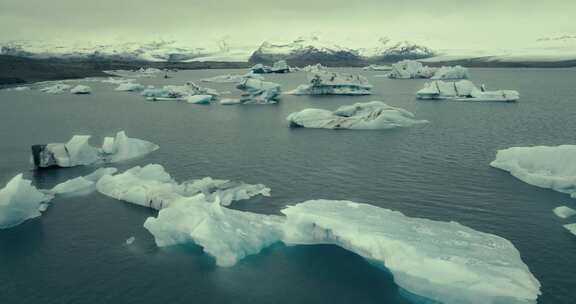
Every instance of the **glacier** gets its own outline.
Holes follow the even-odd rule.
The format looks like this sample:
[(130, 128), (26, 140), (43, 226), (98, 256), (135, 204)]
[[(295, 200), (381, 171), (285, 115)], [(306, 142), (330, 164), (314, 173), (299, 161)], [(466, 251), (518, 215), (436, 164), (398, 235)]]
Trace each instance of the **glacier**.
[(24, 221), (41, 216), (41, 210), (45, 210), (47, 206), (43, 204), (50, 201), (53, 197), (51, 194), (40, 191), (30, 183), (32, 182), (23, 178), (22, 174), (18, 174), (10, 180), (4, 188), (0, 189), (0, 229), (10, 228), (20, 224)]
[(565, 219), (573, 216), (576, 215), (576, 210), (566, 206), (561, 206), (553, 209), (553, 213), (560, 218)]
[(133, 138), (129, 138), (124, 131), (120, 131), (113, 137), (105, 137), (101, 148), (96, 148), (90, 145), (89, 141), (92, 136), (86, 135), (75, 135), (66, 143), (53, 143), (42, 145), (34, 145), (31, 147), (32, 153), (32, 161), (37, 168), (58, 167), (72, 167), (82, 165), (88, 165), (100, 162), (118, 162), (143, 156), (158, 149), (158, 146), (150, 142), (144, 140)]
[(414, 119), (414, 114), (403, 109), (390, 106), (380, 101), (374, 101), (365, 103), (357, 103), (347, 106), (342, 106), (333, 112), (322, 109), (307, 109), (290, 114), (287, 119), (292, 127), (316, 128), (331, 129), (362, 129), (366, 130), (371, 129), (388, 129), (400, 127), (406, 127), (429, 122), (425, 120), (418, 120)]
[(495, 160), (490, 163), (490, 166), (510, 172), (515, 177), (529, 184), (543, 188), (548, 188), (560, 192), (570, 194), (572, 198), (576, 198), (576, 145), (562, 145), (558, 146), (544, 146), (522, 147), (514, 147), (497, 151)]
[(479, 90), (470, 80), (461, 80), (457, 82), (446, 82), (439, 80), (426, 83), (423, 89), (419, 90), (416, 94), (418, 99), (427, 100), (444, 100), (467, 101), (478, 101), (501, 102), (514, 102), (520, 99), (520, 95), (517, 91), (511, 90), (486, 91), (483, 86)]
[(299, 95), (370, 95), (372, 87), (366, 78), (360, 75), (356, 75), (341, 73), (331, 72), (325, 69), (319, 68), (312, 68), (313, 72), (309, 73), (307, 76), (310, 84), (304, 84), (289, 92), (286, 94)]
[(170, 176), (160, 164), (150, 164), (143, 167), (137, 166), (117, 175), (105, 175), (96, 183), (96, 187), (99, 192), (107, 196), (134, 204), (159, 210), (168, 207), (175, 201), (181, 198), (191, 197), (202, 193), (209, 200), (219, 200), (220, 204), (227, 206), (236, 201), (248, 199), (257, 195), (270, 196), (270, 189), (261, 184), (248, 184), (226, 180), (213, 179), (209, 177), (178, 183)]
[(240, 99), (241, 104), (276, 104), (280, 97), (281, 91), (281, 87), (279, 84), (272, 82), (268, 82), (253, 78), (245, 78), (235, 87), (245, 92)]

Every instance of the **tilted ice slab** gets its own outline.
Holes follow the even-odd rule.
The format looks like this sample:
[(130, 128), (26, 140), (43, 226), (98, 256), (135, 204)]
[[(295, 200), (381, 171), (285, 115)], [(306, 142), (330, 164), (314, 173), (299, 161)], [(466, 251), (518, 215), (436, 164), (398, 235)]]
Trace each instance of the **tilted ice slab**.
[(41, 216), (40, 208), (41, 210), (43, 204), (51, 200), (54, 197), (50, 194), (42, 192), (32, 185), (30, 180), (23, 179), (22, 174), (18, 174), (8, 182), (6, 186), (0, 190), (0, 229), (9, 228), (18, 225), (26, 220)]
[(124, 131), (120, 131), (113, 137), (105, 137), (102, 148), (96, 148), (90, 145), (89, 141), (92, 136), (86, 135), (75, 135), (66, 143), (53, 143), (45, 145), (36, 145), (32, 146), (33, 161), (36, 167), (42, 168), (54, 166), (61, 167), (71, 167), (81, 165), (88, 165), (100, 162), (117, 162), (139, 157), (143, 156), (158, 149), (158, 146), (150, 142), (139, 139), (127, 137)]
[(540, 187), (552, 189), (560, 192), (570, 194), (572, 198), (576, 198), (576, 145), (563, 145), (559, 146), (514, 147), (498, 151), (495, 160), (489, 164), (493, 167), (508, 171), (515, 177), (529, 184)]
[(512, 102), (517, 101), (520, 97), (519, 92), (512, 90), (505, 90), (487, 91), (479, 89), (469, 80), (463, 80), (456, 82), (446, 82), (440, 80), (434, 81), (425, 84), (423, 89), (419, 90), (417, 93), (417, 98), (425, 100), (445, 100), (468, 101), (482, 101), (505, 102)]
[(239, 83), (236, 87), (241, 90), (245, 92), (240, 100), (241, 104), (275, 104), (278, 102), (281, 91), (281, 87), (279, 84), (272, 82), (266, 82), (259, 79), (251, 78), (246, 78)]
[(360, 75), (356, 75), (341, 73), (331, 72), (325, 69), (317, 69), (307, 75), (309, 84), (301, 85), (286, 94), (299, 95), (370, 95), (372, 87), (366, 78)]
[(104, 176), (113, 174), (117, 172), (117, 168), (99, 168), (89, 175), (77, 177), (66, 181), (62, 183), (58, 184), (48, 192), (55, 195), (85, 194), (91, 192), (95, 190), (97, 181), (101, 179)]
[(270, 189), (263, 185), (259, 184), (254, 185), (237, 182), (233, 182), (226, 180), (216, 180), (209, 177), (197, 180), (188, 181), (181, 183), (177, 183), (164, 169), (161, 165), (155, 164), (151, 164), (143, 167), (138, 166), (130, 169), (120, 174), (112, 175), (108, 175), (101, 178), (96, 185), (97, 190), (103, 194), (116, 199), (159, 210), (167, 207), (171, 205), (173, 201), (185, 197), (191, 197), (202, 193), (207, 199), (212, 200), (218, 199), (222, 205), (229, 205), (235, 201), (247, 199), (257, 195), (270, 196)]
[(417, 124), (426, 123), (427, 121), (414, 119), (414, 114), (403, 109), (390, 106), (380, 101), (373, 101), (365, 103), (358, 103), (348, 106), (342, 106), (333, 112), (321, 109), (307, 109), (294, 113), (290, 114), (287, 118), (291, 126), (296, 127), (314, 128), (335, 129), (388, 129), (400, 127), (408, 127)]
[(561, 207), (554, 208), (553, 211), (555, 215), (561, 218), (565, 219), (573, 216), (576, 215), (576, 210), (566, 206), (559, 206)]
[(576, 235), (576, 223), (572, 223), (574, 224), (569, 224), (562, 226), (566, 229), (571, 233), (574, 235)]
[(208, 202), (202, 194), (192, 197), (179, 199), (173, 202), (169, 208), (162, 209), (156, 218), (150, 217), (145, 221), (144, 226), (155, 238), (156, 244), (161, 247), (189, 243), (194, 243), (202, 247), (205, 252), (215, 258), (218, 266), (232, 266), (246, 256), (259, 253), (262, 249), (280, 240), (282, 236), (281, 226), (283, 222), (283, 217), (245, 212), (229, 209), (221, 206), (218, 201)]
[(369, 205), (345, 201), (314, 200), (287, 207), (281, 212), (287, 216), (284, 232), (284, 242), (291, 244), (334, 244), (356, 253), (377, 265), (384, 267), (392, 273), (396, 284), (410, 293), (444, 303), (534, 303), (540, 292), (540, 284), (523, 262), (517, 249), (506, 239), (490, 234), (480, 232), (454, 222), (441, 222), (418, 218), (410, 218), (401, 213)]

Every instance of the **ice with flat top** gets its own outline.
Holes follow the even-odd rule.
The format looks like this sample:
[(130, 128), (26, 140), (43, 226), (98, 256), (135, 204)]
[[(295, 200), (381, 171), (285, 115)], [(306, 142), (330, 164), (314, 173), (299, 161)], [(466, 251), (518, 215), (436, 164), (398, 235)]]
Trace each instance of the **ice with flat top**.
[(496, 155), (496, 159), (490, 163), (491, 166), (497, 168), (510, 172), (513, 176), (529, 184), (540, 187), (552, 189), (560, 192), (570, 194), (572, 198), (576, 198), (576, 145), (562, 145), (558, 146), (544, 146), (522, 147), (514, 147), (498, 151)]
[(263, 80), (263, 76), (249, 72), (243, 75), (232, 74), (220, 75), (208, 78), (207, 78), (200, 80), (204, 82), (225, 83), (239, 83), (248, 78), (251, 78)]
[(566, 206), (560, 206), (558, 207), (553, 209), (553, 213), (557, 216), (564, 219), (571, 217), (575, 215), (576, 215), (576, 210)]
[(4, 188), (0, 189), (0, 229), (10, 228), (16, 226), (29, 219), (35, 218), (41, 216), (41, 210), (46, 210), (47, 205), (44, 204), (48, 202), (54, 197), (51, 194), (40, 191), (32, 185), (30, 180), (24, 179), (22, 174), (18, 174), (10, 180)]
[(309, 84), (304, 84), (289, 92), (286, 94), (299, 95), (370, 95), (372, 87), (366, 78), (360, 75), (354, 75), (350, 74), (333, 72), (326, 69), (315, 69), (307, 75)]
[(419, 90), (417, 93), (417, 98), (424, 100), (445, 100), (468, 101), (481, 101), (504, 102), (516, 102), (520, 97), (519, 92), (512, 90), (505, 90), (487, 91), (483, 85), (479, 90), (470, 80), (463, 80), (456, 82), (446, 82), (439, 80), (437, 81), (433, 81), (425, 84), (423, 89)]
[(380, 101), (374, 101), (365, 103), (358, 103), (347, 106), (342, 106), (333, 112), (328, 110), (320, 109), (306, 109), (289, 115), (287, 119), (292, 127), (316, 128), (331, 129), (355, 129), (359, 130), (382, 129), (389, 129), (401, 127), (407, 127), (428, 122), (424, 120), (416, 120), (411, 112), (403, 109), (390, 106)]
[(90, 94), (92, 93), (92, 89), (88, 86), (84, 85), (77, 85), (70, 90), (70, 93), (75, 94), (81, 95)]
[(202, 193), (209, 200), (218, 200), (223, 205), (229, 205), (236, 201), (248, 199), (257, 195), (270, 196), (270, 189), (261, 184), (248, 184), (226, 180), (220, 180), (207, 177), (202, 179), (186, 181), (181, 183), (176, 182), (165, 170), (160, 164), (151, 164), (143, 167), (137, 166), (119, 174), (103, 176), (97, 183), (96, 187), (99, 192), (112, 198), (159, 210), (170, 206), (174, 200), (184, 197), (191, 197)]

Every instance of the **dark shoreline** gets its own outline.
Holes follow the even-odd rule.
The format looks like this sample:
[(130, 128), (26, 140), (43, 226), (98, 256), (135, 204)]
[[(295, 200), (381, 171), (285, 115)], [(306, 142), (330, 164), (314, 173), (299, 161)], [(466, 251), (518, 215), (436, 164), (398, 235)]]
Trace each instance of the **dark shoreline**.
[[(106, 77), (111, 75), (103, 72), (109, 70), (134, 70), (143, 67), (150, 67), (162, 69), (177, 69), (182, 70), (205, 69), (245, 69), (250, 67), (253, 63), (245, 62), (158, 62), (138, 61), (90, 59), (35, 59), (5, 55), (0, 55), (0, 87), (4, 87), (43, 81), (73, 79), (92, 77)], [(424, 62), (425, 65), (436, 67), (444, 65), (461, 65), (467, 67), (506, 68), (563, 68), (576, 67), (576, 60), (556, 61), (537, 61), (515, 62), (495, 61), (489, 60), (485, 57), (439, 62)], [(332, 67), (362, 67), (371, 63), (365, 62), (328, 62), (324, 65)], [(288, 62), (294, 66), (305, 66), (309, 62)], [(377, 63), (381, 64), (392, 64), (390, 63)]]

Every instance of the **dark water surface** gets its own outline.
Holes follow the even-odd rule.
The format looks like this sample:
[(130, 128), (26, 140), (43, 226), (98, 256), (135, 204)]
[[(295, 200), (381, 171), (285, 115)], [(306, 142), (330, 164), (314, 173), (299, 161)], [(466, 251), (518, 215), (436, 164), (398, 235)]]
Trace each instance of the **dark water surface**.
[[(237, 208), (264, 213), (278, 213), (284, 206), (310, 199), (347, 199), (401, 211), (407, 215), (447, 221), (453, 220), (478, 230), (507, 238), (519, 249), (525, 262), (543, 286), (539, 303), (576, 304), (576, 238), (561, 226), (568, 223), (554, 216), (551, 210), (560, 205), (576, 206), (569, 196), (523, 183), (505, 172), (489, 167), (497, 149), (513, 146), (574, 144), (576, 125), (576, 69), (472, 69), (473, 82), (486, 84), (489, 89), (517, 89), (522, 97), (518, 104), (445, 102), (424, 102), (415, 100), (414, 93), (424, 85), (421, 80), (391, 80), (373, 76), (382, 73), (348, 69), (366, 75), (375, 87), (375, 95), (363, 97), (308, 97), (284, 96), (280, 104), (260, 106), (205, 106), (171, 102), (151, 103), (136, 94), (112, 91), (115, 85), (88, 81), (94, 92), (91, 96), (51, 95), (36, 91), (16, 92), (0, 91), (0, 186), (21, 171), (40, 188), (48, 188), (67, 179), (91, 172), (95, 166), (34, 172), (29, 163), (29, 146), (36, 143), (65, 142), (74, 134), (93, 134), (93, 145), (100, 145), (102, 137), (124, 129), (129, 136), (148, 140), (160, 145), (161, 149), (144, 158), (117, 164), (120, 170), (150, 163), (160, 163), (179, 181), (207, 176), (266, 184), (272, 188), (272, 197), (237, 203)], [(229, 268), (221, 268), (196, 245), (159, 249), (141, 224), (155, 212), (94, 193), (88, 196), (55, 199), (50, 209), (41, 217), (0, 232), (0, 303), (367, 303), (409, 303), (399, 292), (390, 275), (372, 266), (358, 256), (333, 246), (312, 246), (288, 247), (278, 244)], [(288, 128), (285, 118), (289, 113), (309, 107), (334, 109), (341, 105), (377, 99), (406, 109), (432, 123), (404, 129), (380, 131), (337, 131)], [(169, 79), (141, 79), (144, 84), (177, 84), (212, 76), (245, 71), (181, 71)], [(306, 81), (304, 73), (266, 76), (289, 90)], [(240, 94), (232, 85), (205, 83), (208, 87), (230, 92), (227, 97)], [(128, 247), (123, 243), (130, 236), (136, 236), (135, 243)]]

